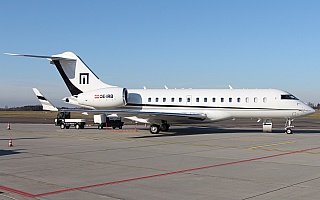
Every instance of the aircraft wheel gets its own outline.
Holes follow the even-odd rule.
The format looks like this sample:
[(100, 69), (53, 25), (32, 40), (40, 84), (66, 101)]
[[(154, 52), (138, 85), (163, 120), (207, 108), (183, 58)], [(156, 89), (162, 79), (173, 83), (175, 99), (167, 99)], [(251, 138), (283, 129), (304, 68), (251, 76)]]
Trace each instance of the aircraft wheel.
[(66, 127), (64, 123), (61, 123), (60, 126), (61, 129), (65, 129), (65, 127)]
[(287, 130), (286, 128), (286, 133), (289, 134), (293, 134), (292, 130), (289, 128)]
[(155, 124), (154, 124), (150, 126), (150, 130), (151, 134), (158, 134), (160, 131), (160, 126)]

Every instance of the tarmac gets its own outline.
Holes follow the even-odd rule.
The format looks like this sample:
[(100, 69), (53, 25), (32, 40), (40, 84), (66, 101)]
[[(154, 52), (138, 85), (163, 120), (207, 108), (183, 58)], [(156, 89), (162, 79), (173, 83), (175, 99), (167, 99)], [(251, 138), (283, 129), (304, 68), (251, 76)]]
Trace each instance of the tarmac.
[[(11, 123), (11, 130), (7, 130), (7, 123), (0, 123), (0, 199), (43, 199), (47, 200), (76, 199), (114, 200), (123, 199), (139, 200), (144, 199), (211, 199), (228, 200), (251, 199), (255, 200), (286, 199), (294, 200), (309, 199), (320, 199), (320, 125), (317, 120), (307, 119), (297, 120), (295, 122), (294, 134), (290, 135), (285, 134), (283, 129), (284, 123), (272, 133), (263, 133), (260, 127), (252, 126), (250, 121), (235, 122), (229, 121), (224, 126), (202, 125), (195, 126), (187, 125), (171, 127), (169, 132), (153, 135), (142, 125), (126, 125), (124, 131), (100, 130), (95, 127), (87, 127), (81, 130), (69, 129), (61, 129), (51, 124), (31, 124)], [(8, 148), (9, 138), (12, 138), (13, 146)], [(237, 123), (242, 124), (238, 128)]]

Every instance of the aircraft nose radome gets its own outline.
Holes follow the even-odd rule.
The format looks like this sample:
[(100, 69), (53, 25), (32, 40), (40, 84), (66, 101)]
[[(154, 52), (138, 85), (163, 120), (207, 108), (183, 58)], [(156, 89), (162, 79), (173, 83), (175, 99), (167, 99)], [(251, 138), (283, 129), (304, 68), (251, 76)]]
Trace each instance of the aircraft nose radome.
[(312, 108), (311, 107), (310, 114), (317, 112)]
[(312, 114), (316, 112), (314, 109), (307, 105), (304, 110), (306, 114), (307, 115), (308, 115)]

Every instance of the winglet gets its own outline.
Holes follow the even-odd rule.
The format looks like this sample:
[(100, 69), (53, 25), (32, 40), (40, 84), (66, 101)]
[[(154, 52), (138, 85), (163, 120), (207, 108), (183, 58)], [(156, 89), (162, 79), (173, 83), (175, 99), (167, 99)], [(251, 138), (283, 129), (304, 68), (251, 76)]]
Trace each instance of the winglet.
[(58, 108), (57, 108), (50, 103), (40, 92), (37, 88), (33, 88), (33, 90), (41, 104), (42, 104), (43, 108), (43, 110), (54, 111), (58, 111)]

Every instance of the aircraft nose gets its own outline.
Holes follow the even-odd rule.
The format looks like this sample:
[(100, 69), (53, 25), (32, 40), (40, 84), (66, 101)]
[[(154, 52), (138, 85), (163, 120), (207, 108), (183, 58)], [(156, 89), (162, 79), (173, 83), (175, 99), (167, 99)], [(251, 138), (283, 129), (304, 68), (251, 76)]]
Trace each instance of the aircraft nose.
[(303, 111), (305, 115), (309, 115), (315, 113), (315, 110), (311, 107), (307, 105), (305, 105)]
[(316, 112), (312, 107), (311, 110), (308, 112), (311, 114)]

